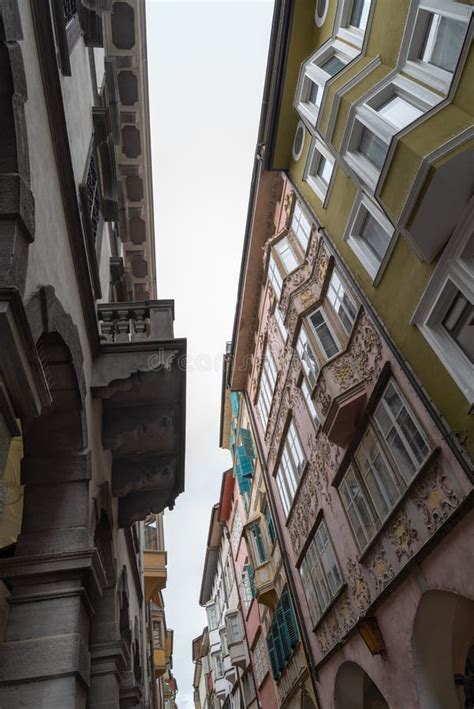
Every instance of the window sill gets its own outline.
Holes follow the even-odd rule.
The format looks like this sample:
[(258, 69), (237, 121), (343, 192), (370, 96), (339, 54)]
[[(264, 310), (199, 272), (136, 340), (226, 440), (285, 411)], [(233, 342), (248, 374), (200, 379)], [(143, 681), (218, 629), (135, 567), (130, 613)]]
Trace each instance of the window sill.
[(359, 563), (364, 564), (376, 544), (385, 530), (396, 514), (404, 504), (413, 488), (419, 481), (420, 477), (427, 470), (440, 454), (440, 447), (435, 447), (429, 454), (426, 459), (405, 489), (400, 497), (381, 524), (374, 536), (360, 553), (358, 557)]

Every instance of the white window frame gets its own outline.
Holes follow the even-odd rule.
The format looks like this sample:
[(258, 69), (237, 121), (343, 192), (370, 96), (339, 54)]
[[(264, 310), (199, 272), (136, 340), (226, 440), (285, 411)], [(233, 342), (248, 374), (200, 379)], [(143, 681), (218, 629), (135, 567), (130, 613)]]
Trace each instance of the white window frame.
[[(225, 621), (227, 636), (228, 646), (238, 643), (243, 641), (243, 634), (242, 623), (240, 617), (240, 613), (236, 611), (226, 613)], [(238, 633), (236, 636), (234, 633), (234, 627), (232, 624), (233, 620), (237, 622), (237, 627)]]
[[(304, 373), (311, 387), (314, 388), (320, 371), (320, 363), (311, 341), (308, 331), (303, 322), (298, 336), (296, 347)], [(317, 371), (309, 366), (307, 359), (305, 356), (305, 351), (309, 348), (313, 356), (310, 360), (311, 362), (315, 362), (317, 367)]]
[[(340, 566), (324, 518), (319, 523), (303, 559), (299, 570), (303, 585), (305, 595), (313, 622), (316, 623), (326, 610), (337, 595), (343, 584), (343, 578)], [(333, 580), (327, 570), (332, 564), (332, 571), (336, 571)]]
[(283, 317), (277, 303), (273, 314), (282, 338), (285, 345), (288, 337), (288, 332), (285, 325)]
[[(303, 176), (303, 180), (307, 182), (316, 195), (321, 201), (325, 205), (329, 191), (330, 186), (332, 182), (335, 170), (335, 159), (328, 147), (320, 139), (313, 138), (308, 155)], [(322, 157), (326, 160), (330, 166), (331, 172), (329, 179), (327, 183), (321, 178), (317, 171)]]
[(249, 577), (247, 569), (243, 568), (241, 575), (241, 587), (242, 603), (246, 612), (249, 608), (253, 600), (253, 596)]
[[(465, 22), (467, 32), (472, 9), (469, 5), (449, 0), (426, 0), (419, 3), (415, 20), (412, 24), (412, 30), (408, 48), (406, 64), (403, 69), (405, 73), (447, 95), (456, 69), (453, 73), (419, 59), (419, 55), (424, 39), (426, 28), (423, 13), (429, 12)], [(462, 48), (458, 60), (458, 67), (462, 52)]]
[(320, 424), (320, 419), (313, 400), (311, 394), (306, 378), (303, 376), (300, 387), (304, 399), (309, 413), (312, 421), (317, 428)]
[[(357, 320), (358, 307), (353, 297), (344, 280), (340, 275), (337, 269), (333, 268), (327, 289), (326, 296), (344, 331), (349, 335), (351, 334), (356, 318)], [(348, 330), (336, 306), (338, 302), (351, 324)], [(346, 296), (348, 301), (350, 301), (355, 313), (353, 319), (351, 316), (344, 301), (344, 296)], [(339, 281), (339, 285), (337, 288), (334, 282), (336, 277)], [(332, 297), (334, 297), (334, 303)]]
[[(320, 350), (326, 361), (328, 361), (337, 356), (342, 350), (342, 346), (339, 338), (328, 318), (323, 307), (318, 307), (306, 317), (318, 343)], [(324, 346), (316, 328), (311, 319), (318, 311), (321, 315), (325, 324), (338, 349), (335, 353), (328, 357), (324, 347)]]
[[(374, 286), (378, 283), (394, 246), (396, 235), (395, 229), (390, 221), (376, 205), (364, 193), (359, 193), (348, 221), (344, 238), (370, 276), (372, 277)], [(377, 260), (368, 247), (365, 246), (363, 240), (359, 234), (361, 228), (364, 222), (367, 211), (375, 219), (388, 236), (388, 242), (386, 251), (380, 263)]]
[(266, 429), (273, 401), (273, 397), (276, 385), (277, 375), (277, 371), (276, 364), (269, 346), (267, 345), (264, 352), (258, 392), (257, 401), (257, 409), (260, 415), (264, 429)]
[(281, 300), (280, 299), (283, 285), (283, 277), (281, 274), (280, 268), (272, 253), (270, 251), (268, 266), (268, 278), (275, 294), (277, 301)]
[[(285, 277), (297, 269), (300, 265), (300, 259), (298, 255), (295, 251), (291, 242), (287, 235), (284, 235), (272, 244), (272, 250), (274, 250), (277, 256), (278, 261), (281, 266), (285, 271)], [(286, 264), (283, 259), (280, 253), (279, 248), (281, 248), (282, 243), (285, 243), (286, 249), (289, 250), (296, 264), (290, 269), (288, 269)]]
[(330, 0), (325, 0), (325, 3), (323, 11), (321, 14), (318, 11), (318, 0), (315, 0), (315, 15), (314, 15), (316, 26), (320, 27), (324, 24), (329, 8)]
[(302, 208), (300, 203), (296, 201), (294, 206), (290, 228), (297, 239), (304, 253), (306, 253), (310, 240), (313, 227), (312, 220), (308, 217), (306, 213)]
[(293, 420), (292, 420), (289, 425), (282, 451), (280, 462), (276, 475), (276, 479), (281, 499), (286, 516), (288, 516), (306, 464), (306, 458), (297, 429)]
[(411, 322), (416, 325), (461, 390), (470, 405), (474, 405), (474, 367), (465, 354), (442, 325), (443, 320), (456, 292), (460, 291), (470, 302), (474, 302), (474, 260), (463, 257), (474, 231), (474, 198), (472, 198), (466, 208), (437, 265), (414, 313)]
[[(295, 161), (298, 161), (301, 156), (304, 149), (305, 144), (306, 140), (306, 131), (304, 123), (300, 120), (297, 125), (293, 142), (292, 151), (292, 156)], [(297, 150), (297, 144), (298, 136), (302, 131), (302, 135), (301, 144), (299, 150)]]
[(361, 49), (364, 41), (365, 36), (369, 28), (372, 12), (372, 0), (365, 0), (365, 3), (369, 6), (367, 24), (365, 30), (362, 30), (355, 26), (349, 24), (353, 6), (355, 0), (345, 0), (338, 10), (338, 14), (336, 17), (336, 23), (339, 27), (337, 33), (339, 37)]
[(217, 605), (214, 600), (213, 602), (206, 606), (206, 610), (208, 621), (209, 630), (211, 631), (217, 629), (219, 625), (219, 613)]
[[(393, 137), (422, 120), (424, 114), (442, 100), (440, 96), (400, 74), (399, 74), (378, 86), (365, 96), (362, 103), (355, 107), (349, 120), (341, 149), (345, 161), (349, 167), (371, 191), (375, 191), (381, 174), (384, 170)], [(398, 96), (417, 109), (421, 111), (421, 115), (401, 128), (398, 128), (380, 114), (378, 109), (393, 96)], [(358, 148), (364, 129), (368, 129), (373, 134), (387, 144), (387, 151), (384, 163), (380, 168), (371, 162)]]
[[(346, 65), (339, 71), (344, 71), (347, 65), (359, 54), (359, 50), (336, 38), (328, 42), (319, 49), (302, 65), (295, 95), (294, 106), (303, 121), (313, 129), (315, 129), (321, 105), (324, 100), (324, 94), (326, 83), (340, 74), (338, 72), (332, 76), (321, 68), (333, 55), (339, 58)], [(308, 101), (312, 81), (321, 89), (321, 100), (318, 107)]]

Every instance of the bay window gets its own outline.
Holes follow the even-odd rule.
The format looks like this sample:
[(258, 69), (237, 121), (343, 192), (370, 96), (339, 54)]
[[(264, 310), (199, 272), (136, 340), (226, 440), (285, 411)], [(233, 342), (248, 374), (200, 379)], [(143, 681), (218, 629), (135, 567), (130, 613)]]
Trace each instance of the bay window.
[(375, 411), (365, 434), (339, 486), (339, 493), (359, 548), (364, 549), (393, 509), (403, 492), (428, 458), (430, 450), (426, 436), (413, 413), (407, 404), (394, 381), (390, 381)]
[(311, 387), (314, 387), (320, 370), (320, 366), (304, 324), (302, 324), (298, 338), (296, 348), (306, 376)]
[(439, 91), (448, 92), (452, 78), (460, 57), (472, 10), (468, 5), (450, 0), (428, 0), (420, 2), (414, 25), (408, 53), (407, 64), (403, 70)]
[(254, 522), (248, 529), (248, 538), (251, 546), (252, 554), (256, 566), (259, 566), (267, 561), (267, 552), (266, 547), (260, 526), (258, 522)]
[(287, 274), (298, 268), (299, 262), (289, 241), (287, 237), (285, 237), (276, 242), (274, 247), (279, 259)]
[(302, 66), (296, 91), (294, 105), (301, 118), (313, 129), (316, 125), (326, 83), (343, 69), (351, 61), (359, 54), (358, 50), (342, 41), (336, 38), (322, 47)]
[(363, 42), (368, 23), (372, 0), (345, 0), (340, 11), (340, 15), (339, 28), (337, 32), (338, 36), (361, 49)]

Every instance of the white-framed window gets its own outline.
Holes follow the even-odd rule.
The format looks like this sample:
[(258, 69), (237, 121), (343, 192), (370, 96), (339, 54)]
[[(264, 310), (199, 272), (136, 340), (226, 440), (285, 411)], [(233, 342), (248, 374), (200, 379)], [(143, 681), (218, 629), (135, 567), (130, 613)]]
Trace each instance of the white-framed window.
[(340, 589), (343, 581), (339, 565), (330, 539), (325, 521), (321, 520), (305, 555), (303, 559), (299, 570), (312, 621), (316, 623)]
[(345, 238), (349, 245), (357, 256), (368, 273), (375, 279), (379, 274), (388, 257), (393, 240), (394, 229), (392, 224), (367, 196), (359, 194), (348, 222)]
[(263, 637), (260, 634), (252, 651), (257, 685), (260, 686), (267, 675), (268, 670), (268, 666)]
[(337, 314), (346, 333), (350, 335), (357, 315), (357, 307), (347, 288), (340, 277), (335, 268), (332, 273), (326, 296)]
[(305, 129), (303, 121), (299, 121), (296, 129), (292, 149), (292, 155), (294, 160), (298, 161), (303, 151), (305, 142)]
[(404, 71), (410, 75), (439, 91), (447, 93), (449, 88), (460, 57), (472, 11), (468, 4), (446, 0), (421, 0), (414, 23), (408, 51), (407, 61)]
[(229, 645), (242, 641), (243, 636), (242, 631), (242, 627), (239, 614), (238, 612), (234, 612), (227, 614), (225, 622), (226, 622), (227, 636)]
[(287, 342), (288, 333), (284, 322), (283, 317), (279, 308), (277, 304), (274, 311), (274, 316), (284, 344)]
[(206, 607), (206, 609), (208, 620), (209, 630), (213, 630), (217, 628), (219, 623), (219, 617), (218, 610), (215, 603), (214, 603)]
[(430, 454), (430, 448), (427, 437), (394, 381), (390, 380), (349, 467), (339, 486), (339, 492), (356, 540), (361, 550), (365, 548), (378, 529), (391, 512), (407, 485), (411, 482)]
[(454, 380), (457, 384), (470, 404), (474, 404), (474, 315), (473, 311), (474, 297), (474, 199), (470, 200), (433, 273), (426, 289), (415, 311), (412, 321), (417, 326)]
[(290, 509), (306, 463), (306, 460), (302, 446), (294, 421), (291, 421), (288, 430), (283, 447), (280, 463), (276, 475), (276, 479), (284, 510), (287, 516)]
[(334, 169), (335, 160), (328, 148), (318, 139), (314, 139), (310, 148), (304, 174), (304, 178), (313, 190), (320, 200), (324, 203), (327, 195), (329, 186)]
[(294, 208), (290, 227), (298, 240), (304, 252), (306, 252), (310, 237), (312, 226), (310, 221), (302, 209), (299, 202), (296, 202)]
[(359, 54), (358, 50), (342, 41), (334, 39), (324, 45), (302, 66), (295, 94), (295, 107), (301, 118), (313, 129), (316, 125), (317, 119), (323, 96), (326, 83)]
[(337, 35), (343, 39), (353, 44), (359, 48), (363, 47), (362, 46), (369, 19), (372, 0), (345, 0), (342, 6)]
[(219, 632), (221, 641), (221, 654), (223, 658), (229, 654), (228, 649), (227, 637), (225, 628), (221, 628)]
[(302, 324), (300, 330), (296, 347), (305, 374), (311, 387), (314, 387), (320, 370), (319, 362), (311, 342), (304, 324)]
[(221, 651), (216, 652), (212, 653), (213, 665), (214, 665), (215, 679), (221, 679), (224, 675)]
[(313, 422), (316, 426), (319, 426), (320, 420), (312, 398), (310, 390), (307, 383), (306, 379), (303, 377), (301, 384), (301, 390), (307, 407), (311, 418)]
[(260, 379), (260, 383), (257, 404), (257, 409), (260, 415), (264, 428), (266, 428), (272, 403), (273, 395), (276, 383), (277, 373), (276, 365), (271, 351), (267, 345), (264, 353), (262, 371)]
[(238, 549), (241, 537), (243, 527), (242, 520), (240, 514), (239, 509), (236, 509), (234, 515), (232, 523), (231, 532), (231, 540), (232, 546), (235, 551)]
[(339, 341), (322, 308), (319, 308), (307, 317), (310, 322), (321, 349), (327, 359), (329, 359), (336, 355), (341, 349)]
[(281, 264), (284, 268), (287, 275), (299, 266), (299, 261), (288, 238), (289, 237), (284, 237), (275, 243), (274, 248), (279, 258)]
[(231, 592), (233, 587), (234, 579), (233, 570), (230, 558), (230, 553), (227, 557), (224, 567), (224, 581), (227, 593), (228, 597)]
[(277, 300), (279, 300), (281, 296), (282, 289), (283, 283), (283, 279), (279, 267), (272, 254), (270, 254), (268, 268), (268, 278), (271, 284), (275, 294)]
[(372, 90), (365, 98), (364, 102), (356, 107), (348, 125), (347, 132), (342, 145), (342, 152), (347, 163), (371, 190), (375, 190), (379, 177), (384, 165), (392, 137), (418, 119), (441, 100), (440, 96), (404, 76), (398, 75)]

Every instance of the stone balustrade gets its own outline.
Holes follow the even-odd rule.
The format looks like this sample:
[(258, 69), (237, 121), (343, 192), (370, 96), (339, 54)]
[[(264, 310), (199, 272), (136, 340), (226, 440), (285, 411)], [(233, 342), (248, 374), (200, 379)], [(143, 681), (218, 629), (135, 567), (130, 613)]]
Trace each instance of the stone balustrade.
[(136, 342), (146, 340), (153, 340), (172, 339), (173, 321), (173, 302), (165, 300), (156, 300), (152, 301), (113, 303), (98, 304), (98, 317), (101, 341), (105, 343), (115, 343)]

